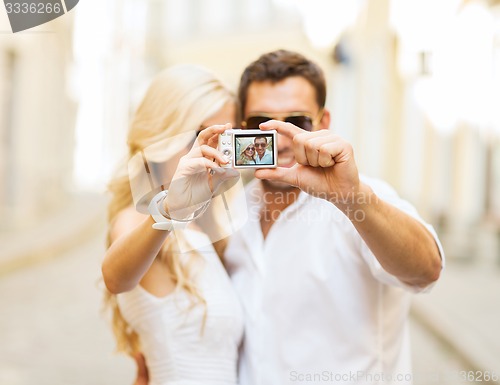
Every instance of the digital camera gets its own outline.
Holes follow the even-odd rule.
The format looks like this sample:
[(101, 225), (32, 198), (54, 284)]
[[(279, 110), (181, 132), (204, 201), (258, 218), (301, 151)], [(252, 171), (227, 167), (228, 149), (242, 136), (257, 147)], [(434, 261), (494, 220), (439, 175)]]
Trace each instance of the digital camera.
[(229, 162), (222, 167), (231, 167), (236, 169), (245, 168), (273, 168), (277, 167), (277, 133), (275, 130), (263, 131), (259, 129), (230, 129), (219, 135), (218, 146), (218, 150), (222, 152)]

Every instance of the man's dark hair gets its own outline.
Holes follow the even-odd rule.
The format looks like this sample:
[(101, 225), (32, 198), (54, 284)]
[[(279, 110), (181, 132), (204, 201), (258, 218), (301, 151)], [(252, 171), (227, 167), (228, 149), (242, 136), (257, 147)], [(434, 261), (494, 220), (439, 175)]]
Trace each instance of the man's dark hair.
[(257, 134), (254, 139), (254, 144), (255, 142), (255, 140), (258, 139), (265, 139), (266, 143), (268, 142), (268, 139), (267, 139), (269, 135), (261, 134)]
[(315, 63), (298, 53), (285, 50), (278, 50), (264, 54), (246, 68), (241, 76), (238, 93), (241, 116), (243, 117), (246, 105), (249, 86), (253, 82), (261, 82), (268, 81), (276, 83), (289, 77), (297, 76), (305, 79), (312, 85), (315, 90), (317, 103), (320, 108), (324, 108), (326, 97), (326, 83), (322, 69)]

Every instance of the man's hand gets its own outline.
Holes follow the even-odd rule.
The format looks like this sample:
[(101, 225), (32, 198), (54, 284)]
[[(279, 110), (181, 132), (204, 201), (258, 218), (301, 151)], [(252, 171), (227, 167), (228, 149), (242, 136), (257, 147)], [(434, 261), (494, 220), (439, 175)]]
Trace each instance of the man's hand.
[(355, 163), (352, 146), (347, 142), (329, 130), (322, 130), (311, 132), (306, 131), (289, 123), (272, 120), (259, 125), (262, 130), (275, 129), (280, 134), (293, 140), (293, 150), (297, 164), (290, 168), (262, 169), (256, 171), (255, 176), (260, 179), (268, 179), (283, 182), (295, 186), (312, 195), (329, 200), (341, 209), (355, 198), (360, 190), (359, 174)]
[(255, 172), (257, 178), (281, 181), (295, 186), (312, 195), (325, 198), (333, 203), (349, 217), (351, 209), (362, 210), (363, 220), (353, 220), (353, 225), (385, 270), (407, 284), (423, 288), (438, 279), (441, 269), (441, 257), (434, 238), (427, 229), (415, 219), (400, 210), (378, 198), (368, 186), (360, 182), (357, 168), (354, 159), (352, 146), (330, 131), (326, 130), (307, 132), (291, 124), (278, 121), (269, 121), (260, 125), (261, 130), (276, 129), (279, 133), (293, 140), (293, 150), (297, 164), (290, 168), (262, 169)]

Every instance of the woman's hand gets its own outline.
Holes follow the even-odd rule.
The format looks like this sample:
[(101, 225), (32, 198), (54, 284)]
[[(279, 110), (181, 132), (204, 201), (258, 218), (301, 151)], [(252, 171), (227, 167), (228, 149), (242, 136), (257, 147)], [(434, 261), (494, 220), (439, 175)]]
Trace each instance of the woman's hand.
[(201, 131), (191, 149), (186, 155), (181, 158), (171, 182), (168, 194), (164, 202), (166, 210), (172, 219), (186, 219), (215, 195), (225, 191), (234, 185), (238, 181), (239, 173), (232, 168), (221, 167), (229, 162), (221, 152), (217, 150), (219, 134), (231, 128), (231, 124), (211, 126)]

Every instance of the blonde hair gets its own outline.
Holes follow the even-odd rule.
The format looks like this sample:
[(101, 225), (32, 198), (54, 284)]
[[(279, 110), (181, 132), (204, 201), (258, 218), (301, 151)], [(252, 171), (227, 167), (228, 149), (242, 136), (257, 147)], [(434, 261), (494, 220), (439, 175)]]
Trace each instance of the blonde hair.
[[(235, 102), (235, 97), (223, 83), (211, 73), (203, 68), (191, 65), (177, 65), (162, 71), (153, 80), (133, 118), (128, 135), (128, 160), (144, 149), (161, 141), (182, 133), (195, 132), (200, 129), (201, 124), (220, 110), (227, 102)], [(196, 252), (190, 253), (188, 263), (182, 263), (179, 259), (180, 254), (176, 246), (178, 242), (183, 243), (188, 242), (178, 234), (174, 242), (172, 239), (174, 234), (170, 234), (168, 239), (159, 255), (162, 262), (166, 263), (177, 288), (187, 291), (194, 299), (193, 306), (200, 302), (205, 305), (205, 301), (190, 277), (190, 269)], [(115, 295), (105, 290), (105, 306), (111, 310), (111, 321), (117, 344), (117, 350), (132, 355), (140, 351), (140, 343), (138, 335), (127, 323), (120, 312)], [(112, 196), (108, 208), (108, 222), (111, 227), (119, 212), (134, 204), (128, 174), (124, 163), (122, 170), (110, 181), (108, 188)], [(225, 242), (218, 242), (213, 245), (220, 256)], [(111, 242), (108, 231), (108, 248)]]
[(245, 139), (247, 140), (243, 141), (242, 145), (240, 148), (240, 155), (237, 162), (239, 164), (246, 164), (249, 162), (247, 161), (252, 161), (255, 163), (255, 152), (255, 145), (254, 148), (254, 157), (250, 158), (245, 152), (250, 146), (250, 145), (254, 145), (254, 141), (251, 139)]

